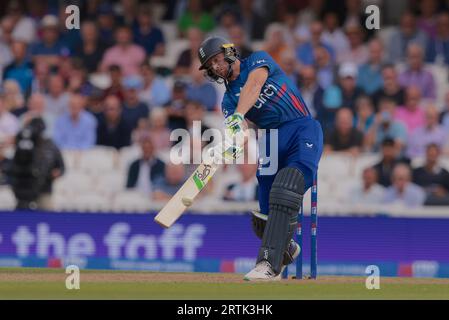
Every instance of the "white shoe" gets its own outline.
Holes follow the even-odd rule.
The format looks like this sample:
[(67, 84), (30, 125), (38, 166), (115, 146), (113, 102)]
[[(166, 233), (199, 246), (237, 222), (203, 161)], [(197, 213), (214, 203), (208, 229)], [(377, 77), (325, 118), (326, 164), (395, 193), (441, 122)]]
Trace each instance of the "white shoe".
[(263, 260), (256, 265), (254, 269), (253, 269), (244, 276), (244, 280), (251, 281), (277, 281), (281, 280), (281, 274), (275, 274), (269, 262), (265, 260)]

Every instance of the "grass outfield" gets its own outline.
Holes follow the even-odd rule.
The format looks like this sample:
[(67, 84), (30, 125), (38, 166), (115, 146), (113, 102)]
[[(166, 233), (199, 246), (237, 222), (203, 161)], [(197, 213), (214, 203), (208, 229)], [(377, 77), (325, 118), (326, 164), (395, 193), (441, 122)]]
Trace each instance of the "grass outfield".
[(264, 283), (247, 282), (242, 280), (242, 275), (236, 274), (190, 273), (158, 273), (154, 272), (81, 270), (80, 290), (68, 290), (65, 286), (66, 273), (64, 269), (0, 268), (0, 299), (161, 299), (165, 300), (178, 299), (229, 299), (233, 300), (246, 299), (281, 299), (286, 300), (295, 299), (449, 299), (449, 279), (382, 278), (380, 290), (366, 290), (364, 277), (321, 277), (317, 280), (307, 280), (299, 281), (291, 279), (278, 282)]

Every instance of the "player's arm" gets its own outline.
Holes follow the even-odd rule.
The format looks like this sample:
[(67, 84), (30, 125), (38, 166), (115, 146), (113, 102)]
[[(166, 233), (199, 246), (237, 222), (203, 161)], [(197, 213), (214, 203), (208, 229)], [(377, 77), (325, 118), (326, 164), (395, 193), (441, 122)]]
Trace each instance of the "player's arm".
[(256, 102), (259, 97), (262, 88), (266, 81), (268, 77), (268, 68), (262, 67), (256, 69), (249, 74), (247, 81), (243, 87), (240, 93), (239, 101), (235, 112), (245, 115), (249, 110)]
[(247, 80), (240, 93), (239, 101), (236, 108), (235, 113), (230, 116), (226, 119), (225, 123), (227, 130), (231, 135), (235, 135), (239, 132), (244, 131), (247, 127), (244, 120), (244, 116), (249, 110), (256, 102), (259, 97), (262, 88), (266, 81), (268, 77), (268, 69), (264, 67), (256, 69), (250, 73)]

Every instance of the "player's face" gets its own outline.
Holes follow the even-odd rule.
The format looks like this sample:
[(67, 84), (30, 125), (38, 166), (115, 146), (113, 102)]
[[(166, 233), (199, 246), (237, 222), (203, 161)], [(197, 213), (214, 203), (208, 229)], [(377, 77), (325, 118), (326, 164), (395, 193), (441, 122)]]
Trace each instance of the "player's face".
[(219, 53), (211, 58), (208, 63), (207, 68), (213, 72), (215, 74), (223, 78), (227, 77), (228, 69), (228, 63), (225, 61), (223, 53)]

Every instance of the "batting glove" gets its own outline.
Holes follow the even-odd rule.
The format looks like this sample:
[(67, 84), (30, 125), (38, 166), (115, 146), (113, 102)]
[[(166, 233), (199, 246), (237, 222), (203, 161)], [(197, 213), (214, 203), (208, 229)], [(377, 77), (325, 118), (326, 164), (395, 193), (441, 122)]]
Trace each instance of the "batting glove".
[(244, 116), (240, 113), (236, 112), (230, 116), (225, 119), (225, 121), (226, 131), (232, 136), (233, 136), (239, 132), (243, 132), (244, 128), (243, 127)]

